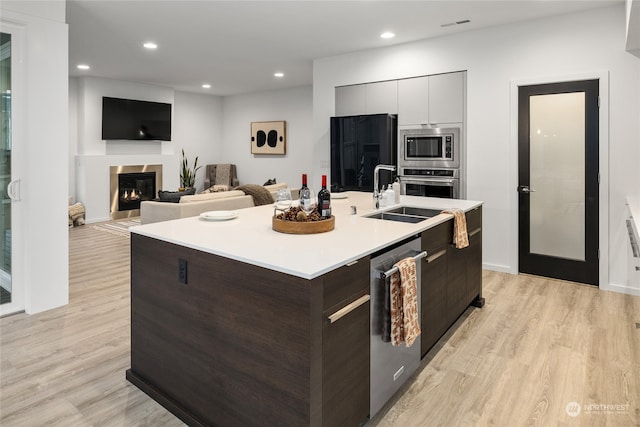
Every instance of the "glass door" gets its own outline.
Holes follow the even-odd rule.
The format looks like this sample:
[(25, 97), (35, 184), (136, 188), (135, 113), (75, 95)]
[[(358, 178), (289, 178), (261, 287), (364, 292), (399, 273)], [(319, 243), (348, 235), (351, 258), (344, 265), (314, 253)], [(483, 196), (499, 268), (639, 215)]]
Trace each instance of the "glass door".
[(24, 168), (22, 161), (24, 155), (20, 149), (20, 155), (16, 155), (17, 142), (23, 140), (24, 130), (24, 105), (17, 100), (23, 99), (24, 87), (24, 48), (25, 32), (23, 27), (2, 20), (0, 31), (0, 202), (0, 316), (21, 311), (25, 308), (24, 303), (23, 276), (21, 249), (23, 227), (19, 213), (23, 208), (23, 204), (19, 203), (20, 193), (20, 181), (17, 177)]
[(12, 137), (11, 127), (12, 105), (11, 101), (12, 35), (2, 31), (0, 35), (0, 144), (0, 189), (2, 189), (2, 195), (0, 213), (0, 305), (10, 304), (15, 301), (12, 283), (12, 237), (11, 216), (12, 204), (10, 196), (12, 182), (11, 173)]
[(519, 87), (519, 272), (597, 285), (599, 277), (598, 244), (598, 210), (599, 206), (598, 189), (598, 80), (590, 80)]

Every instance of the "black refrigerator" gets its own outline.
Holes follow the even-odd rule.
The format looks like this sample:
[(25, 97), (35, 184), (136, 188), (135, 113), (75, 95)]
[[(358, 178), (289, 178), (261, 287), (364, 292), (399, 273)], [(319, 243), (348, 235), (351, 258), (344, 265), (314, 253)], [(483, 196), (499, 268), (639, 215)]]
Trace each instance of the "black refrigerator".
[[(397, 166), (397, 116), (389, 114), (366, 115), (337, 117), (331, 117), (330, 127), (331, 139), (331, 192), (348, 191), (373, 191), (373, 174), (375, 166), (379, 164), (393, 165)], [(392, 183), (397, 173), (381, 170), (379, 176), (379, 183), (381, 187)]]

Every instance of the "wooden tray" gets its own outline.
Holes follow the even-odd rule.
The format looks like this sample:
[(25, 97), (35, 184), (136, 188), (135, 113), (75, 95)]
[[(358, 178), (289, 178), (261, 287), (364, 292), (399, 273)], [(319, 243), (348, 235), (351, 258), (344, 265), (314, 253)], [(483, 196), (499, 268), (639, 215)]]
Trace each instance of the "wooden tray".
[(327, 232), (333, 230), (335, 226), (335, 217), (333, 216), (327, 219), (319, 221), (302, 222), (281, 220), (274, 216), (272, 219), (272, 226), (273, 230), (283, 233), (292, 234), (311, 234)]

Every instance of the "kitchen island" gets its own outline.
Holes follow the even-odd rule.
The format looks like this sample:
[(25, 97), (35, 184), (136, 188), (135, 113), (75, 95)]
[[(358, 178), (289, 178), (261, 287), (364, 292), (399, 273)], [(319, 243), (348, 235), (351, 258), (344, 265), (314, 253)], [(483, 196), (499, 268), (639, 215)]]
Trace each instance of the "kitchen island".
[[(263, 206), (240, 210), (237, 218), (226, 221), (210, 221), (194, 217), (131, 228), (131, 368), (126, 372), (129, 380), (190, 425), (311, 425), (358, 425), (369, 416), (369, 256), (410, 238), (421, 235), (423, 247), (431, 256), (435, 267), (426, 267), (422, 287), (431, 278), (442, 285), (433, 293), (422, 290), (422, 305), (436, 303), (438, 309), (423, 309), (424, 341), (422, 355), (471, 303), (481, 304), (481, 202), (401, 196), (401, 204), (437, 209), (460, 208), (468, 212), (469, 234), (474, 251), (451, 249), (452, 215), (441, 214), (415, 224), (367, 218), (374, 210), (370, 193), (349, 192), (348, 198), (331, 200), (336, 228), (326, 233), (307, 235), (282, 234), (271, 230), (272, 206)], [(424, 321), (441, 310), (437, 327)], [(349, 313), (334, 323), (335, 314)], [(356, 206), (357, 214), (352, 215), (350, 206)]]

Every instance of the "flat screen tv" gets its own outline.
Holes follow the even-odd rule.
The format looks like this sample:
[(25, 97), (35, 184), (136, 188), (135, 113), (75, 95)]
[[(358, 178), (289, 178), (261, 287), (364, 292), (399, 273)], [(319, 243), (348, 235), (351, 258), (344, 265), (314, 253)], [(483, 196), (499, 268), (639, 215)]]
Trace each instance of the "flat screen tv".
[(171, 141), (171, 104), (106, 97), (103, 97), (102, 114), (102, 140), (148, 140)]

